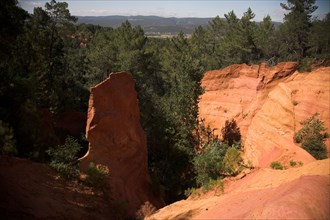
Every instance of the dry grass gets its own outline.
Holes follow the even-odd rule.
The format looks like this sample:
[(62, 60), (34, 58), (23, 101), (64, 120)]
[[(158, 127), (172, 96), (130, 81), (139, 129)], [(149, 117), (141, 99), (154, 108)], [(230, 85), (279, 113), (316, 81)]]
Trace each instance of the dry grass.
[(156, 210), (156, 208), (148, 201), (146, 201), (143, 205), (142, 204), (140, 208), (136, 213), (136, 219), (141, 220), (142, 220), (147, 217), (153, 214)]

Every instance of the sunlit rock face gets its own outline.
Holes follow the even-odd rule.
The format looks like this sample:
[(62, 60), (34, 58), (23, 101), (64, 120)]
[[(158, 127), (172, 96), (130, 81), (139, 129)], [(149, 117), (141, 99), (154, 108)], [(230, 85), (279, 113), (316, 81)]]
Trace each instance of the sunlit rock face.
[(85, 157), (81, 159), (81, 169), (86, 170), (90, 162), (97, 164), (108, 165), (110, 172), (109, 183), (111, 187), (111, 196), (117, 201), (123, 203), (128, 214), (134, 215), (136, 211), (145, 201), (149, 201), (158, 207), (161, 204), (153, 195), (150, 190), (148, 177), (146, 135), (140, 124), (140, 114), (138, 104), (137, 94), (135, 90), (135, 83), (130, 73), (120, 72), (122, 73), (113, 73), (105, 80), (91, 89), (86, 129), (86, 136), (90, 144), (88, 153)]
[[(315, 159), (296, 144), (293, 140), (294, 133), (298, 131), (301, 127), (299, 122), (308, 118), (317, 112), (320, 114), (319, 118), (325, 122), (325, 127), (330, 131), (329, 123), (330, 119), (329, 104), (330, 68), (320, 68), (310, 73), (300, 73), (296, 71), (297, 63), (293, 62), (284, 62), (277, 65), (278, 66), (269, 67), (265, 64), (249, 66), (245, 64), (235, 64), (221, 70), (215, 70), (207, 72), (202, 80), (202, 86), (206, 92), (200, 97), (199, 108), (199, 115), (214, 131), (216, 135), (221, 136), (221, 129), (224, 125), (226, 120), (235, 119), (241, 131), (244, 145), (244, 154), (245, 160), (251, 162), (253, 166), (268, 167), (272, 161), (278, 160), (285, 164), (289, 163), (290, 160), (296, 160), (308, 163)], [(329, 151), (329, 138), (326, 142)]]

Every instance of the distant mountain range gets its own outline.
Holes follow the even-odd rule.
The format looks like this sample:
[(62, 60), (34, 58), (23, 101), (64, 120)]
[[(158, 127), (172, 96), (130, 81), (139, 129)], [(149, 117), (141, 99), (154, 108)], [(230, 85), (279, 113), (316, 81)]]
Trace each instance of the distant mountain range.
[[(199, 26), (205, 26), (214, 18), (203, 18), (191, 17), (183, 18), (169, 17), (169, 18), (154, 16), (123, 16), (116, 15), (112, 16), (78, 16), (78, 23), (84, 23), (116, 28), (120, 26), (123, 22), (127, 20), (134, 26), (140, 25), (148, 36), (176, 35), (180, 32), (187, 34), (192, 34), (195, 28)], [(277, 26), (281, 23), (278, 22), (274, 22), (275, 26)]]
[(111, 27), (115, 28), (120, 26), (123, 22), (127, 20), (134, 26), (140, 25), (148, 36), (153, 35), (157, 36), (160, 35), (177, 35), (181, 31), (186, 34), (191, 34), (197, 26), (205, 26), (214, 18), (198, 18), (194, 17), (190, 18), (183, 18), (169, 17), (169, 18), (154, 16), (78, 16), (78, 23), (85, 23), (103, 26), (106, 27)]

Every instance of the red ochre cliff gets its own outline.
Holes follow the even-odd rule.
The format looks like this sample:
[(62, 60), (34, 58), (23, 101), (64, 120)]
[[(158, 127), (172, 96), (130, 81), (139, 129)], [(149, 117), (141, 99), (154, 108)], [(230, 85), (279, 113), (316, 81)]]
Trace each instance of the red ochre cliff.
[(89, 141), (89, 150), (86, 155), (81, 160), (81, 168), (84, 172), (90, 162), (108, 166), (110, 173), (109, 183), (111, 188), (111, 196), (116, 201), (123, 202), (129, 215), (134, 216), (136, 212), (144, 202), (149, 201), (154, 205), (159, 207), (162, 203), (151, 193), (150, 181), (148, 177), (147, 156), (146, 135), (140, 124), (140, 114), (138, 104), (137, 94), (135, 90), (135, 83), (132, 77), (129, 73), (122, 72), (120, 73), (113, 73), (104, 81), (92, 88), (89, 103), (86, 131), (87, 140)]
[[(225, 185), (223, 194), (212, 190), (203, 195), (176, 202), (159, 210), (147, 219), (328, 219), (330, 214), (329, 186), (330, 164), (329, 159), (317, 161), (297, 144), (293, 140), (294, 133), (301, 128), (300, 121), (307, 119), (317, 112), (321, 115), (317, 117), (323, 121), (328, 133), (330, 133), (330, 115), (329, 111), (330, 99), (330, 68), (326, 67), (317, 69), (309, 73), (300, 73), (296, 71), (297, 64), (293, 62), (284, 62), (270, 68), (265, 64), (249, 66), (243, 64), (230, 66), (221, 70), (208, 71), (202, 80), (202, 86), (206, 92), (200, 97), (199, 108), (199, 113), (205, 124), (210, 126), (216, 135), (221, 136), (221, 130), (227, 120), (235, 119), (240, 128), (244, 147), (243, 155), (246, 162), (250, 162), (256, 168), (232, 179), (228, 177), (223, 181)], [(270, 167), (270, 163), (277, 160), (288, 167), (288, 170), (275, 170)], [(289, 167), (290, 160), (300, 161), (304, 164), (300, 167)], [(329, 137), (326, 141), (329, 153)]]
[[(299, 122), (310, 117), (317, 112), (320, 114), (319, 118), (325, 122), (325, 126), (330, 134), (330, 114), (329, 110), (330, 100), (329, 92), (330, 82), (330, 68), (321, 68), (309, 73), (300, 73), (296, 71), (297, 64), (293, 62), (285, 62), (269, 68), (266, 64), (248, 66), (244, 64), (238, 65), (232, 65), (221, 70), (210, 71), (206, 73), (202, 81), (202, 86), (206, 92), (200, 97), (199, 108), (199, 114), (212, 129), (216, 129), (214, 134), (221, 135), (221, 129), (224, 125), (226, 120), (235, 119), (240, 128), (244, 145), (244, 154), (246, 161), (250, 161), (254, 166), (261, 167), (268, 167), (272, 161), (278, 160), (285, 164), (289, 163), (290, 160), (297, 160), (306, 163), (316, 160), (292, 141), (294, 135), (301, 127)], [(329, 151), (329, 138), (326, 143)]]

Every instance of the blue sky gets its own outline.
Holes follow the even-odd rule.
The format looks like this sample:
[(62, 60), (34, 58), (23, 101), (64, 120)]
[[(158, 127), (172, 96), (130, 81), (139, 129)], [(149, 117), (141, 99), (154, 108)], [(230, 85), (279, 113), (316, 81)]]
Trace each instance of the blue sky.
[[(276, 0), (256, 0), (252, 1), (244, 0), (203, 0), (192, 0), (194, 1), (182, 0), (175, 1), (167, 0), (149, 0), (145, 1), (133, 0), (105, 0), (101, 1), (83, 0), (67, 0), (71, 14), (82, 16), (95, 16), (118, 15), (153, 15), (167, 17), (214, 17), (218, 15), (223, 18), (226, 13), (233, 10), (239, 18), (245, 12), (249, 6), (256, 15), (255, 20), (259, 21), (268, 14), (270, 15), (273, 21), (282, 21), (284, 16), (285, 11), (280, 6), (280, 2), (285, 3), (288, 1)], [(32, 13), (34, 7), (40, 6), (42, 7), (48, 1), (42, 0), (19, 0), (20, 6), (31, 13)], [(319, 7), (313, 15), (323, 18), (330, 9), (330, 0), (316, 0), (316, 5)]]

